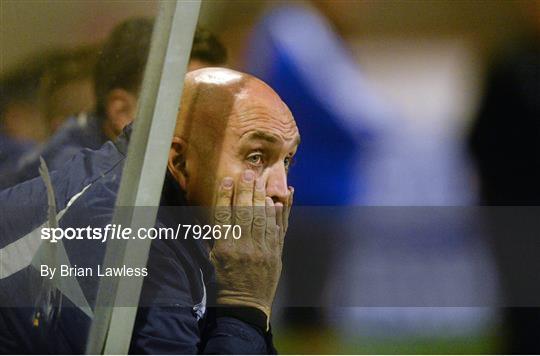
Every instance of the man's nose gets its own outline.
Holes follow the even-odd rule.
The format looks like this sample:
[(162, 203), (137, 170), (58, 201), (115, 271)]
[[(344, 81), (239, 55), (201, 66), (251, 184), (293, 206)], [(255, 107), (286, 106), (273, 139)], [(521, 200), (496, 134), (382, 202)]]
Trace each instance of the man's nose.
[(267, 182), (266, 189), (267, 196), (271, 197), (275, 203), (280, 202), (285, 205), (288, 200), (289, 192), (287, 182), (287, 174), (284, 166), (277, 165), (273, 167), (269, 173)]

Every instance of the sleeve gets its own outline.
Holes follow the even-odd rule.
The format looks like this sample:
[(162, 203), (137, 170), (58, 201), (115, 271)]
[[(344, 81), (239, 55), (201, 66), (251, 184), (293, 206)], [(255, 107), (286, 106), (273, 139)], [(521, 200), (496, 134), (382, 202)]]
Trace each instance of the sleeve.
[(270, 333), (264, 333), (256, 327), (233, 317), (218, 317), (201, 335), (199, 331), (196, 316), (192, 313), (190, 308), (184, 307), (144, 307), (139, 309), (131, 342), (130, 354), (262, 354), (275, 354)]
[(260, 328), (235, 317), (222, 316), (218, 316), (207, 331), (205, 345), (204, 343), (203, 354), (275, 354), (277, 353), (273, 345), (271, 331), (265, 332)]
[(150, 253), (148, 267), (148, 275), (145, 279), (131, 342), (130, 353), (140, 354), (262, 354), (273, 353), (270, 334), (263, 331), (259, 328), (237, 318), (226, 316), (216, 316), (212, 309), (207, 312), (205, 327), (200, 327), (191, 292), (188, 274), (192, 268), (188, 261), (179, 258), (159, 241), (155, 239)]

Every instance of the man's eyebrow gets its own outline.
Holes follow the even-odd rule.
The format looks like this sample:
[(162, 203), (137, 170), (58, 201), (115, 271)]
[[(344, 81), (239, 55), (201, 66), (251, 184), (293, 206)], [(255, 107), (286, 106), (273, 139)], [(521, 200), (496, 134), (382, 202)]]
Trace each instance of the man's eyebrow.
[(279, 139), (275, 136), (271, 134), (267, 133), (263, 131), (255, 131), (248, 134), (247, 135), (247, 139), (255, 139), (262, 140), (266, 141), (270, 143), (277, 143)]
[[(247, 135), (247, 139), (263, 140), (268, 142), (271, 143), (277, 143), (279, 140), (276, 136), (263, 131), (253, 131), (255, 132), (251, 132), (244, 134)], [(296, 135), (294, 145), (297, 146), (300, 144), (301, 140), (300, 135)]]

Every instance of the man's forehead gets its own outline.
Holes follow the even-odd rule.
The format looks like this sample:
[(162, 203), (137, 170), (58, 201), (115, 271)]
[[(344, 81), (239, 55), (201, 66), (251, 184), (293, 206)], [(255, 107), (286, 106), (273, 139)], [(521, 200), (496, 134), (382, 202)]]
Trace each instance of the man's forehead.
[(256, 81), (250, 81), (251, 83), (245, 85), (241, 91), (237, 93), (235, 103), (230, 118), (229, 125), (238, 135), (243, 136), (249, 132), (266, 132), (270, 135), (273, 134), (278, 136), (285, 140), (291, 140), (298, 136), (298, 130), (292, 114), (288, 108), (274, 91), (264, 83)]
[(240, 142), (249, 141), (259, 141), (267, 143), (273, 145), (280, 145), (281, 143), (285, 143), (287, 147), (290, 146), (294, 148), (300, 144), (300, 137), (297, 130), (293, 130), (287, 135), (277, 135), (274, 129), (267, 130), (263, 127), (257, 127), (246, 131), (240, 138)]
[(244, 84), (236, 95), (237, 102), (241, 106), (247, 107), (252, 106), (265, 106), (271, 111), (287, 113), (290, 111), (273, 89), (263, 82), (255, 78), (251, 78), (244, 83)]
[(290, 112), (278, 110), (273, 111), (265, 106), (253, 106), (242, 110), (235, 110), (229, 120), (229, 129), (233, 131), (238, 138), (253, 139), (272, 136), (285, 141), (298, 140), (298, 130)]

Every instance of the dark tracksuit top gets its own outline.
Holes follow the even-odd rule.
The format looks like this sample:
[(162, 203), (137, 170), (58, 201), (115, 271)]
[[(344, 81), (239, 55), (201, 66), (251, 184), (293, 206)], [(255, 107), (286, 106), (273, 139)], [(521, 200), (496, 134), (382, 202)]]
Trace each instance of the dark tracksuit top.
[[(82, 113), (78, 116), (68, 118), (44, 146), (37, 146), (32, 149), (27, 149), (24, 155), (10, 155), (8, 160), (12, 163), (9, 169), (4, 170), (0, 176), (0, 189), (4, 189), (33, 178), (39, 175), (38, 169), (40, 162), (39, 157), (41, 156), (46, 160), (49, 170), (53, 171), (60, 168), (75, 155), (85, 148), (97, 150), (108, 140), (101, 128), (102, 119), (98, 115)], [(0, 160), (2, 155), (0, 152)]]
[[(145, 278), (131, 342), (130, 353), (166, 354), (226, 353), (231, 354), (250, 354), (275, 353), (270, 335), (248, 317), (234, 317), (206, 306), (215, 305), (215, 277), (213, 267), (208, 258), (208, 249), (201, 240), (164, 240), (156, 239), (152, 241), (148, 264), (148, 277)], [(50, 321), (39, 322), (35, 327), (36, 298), (42, 278), (37, 267), (31, 265), (32, 258), (39, 254), (39, 248), (49, 241), (40, 242), (39, 229), (47, 220), (47, 193), (42, 179), (38, 177), (0, 192), (0, 307), (0, 353), (84, 353), (91, 318), (60, 288), (63, 294), (61, 311)], [(61, 168), (51, 173), (60, 227), (104, 227), (111, 222), (131, 130), (129, 126), (115, 143), (107, 142), (98, 150), (84, 149)], [(155, 227), (174, 227), (189, 220), (168, 207), (184, 205), (183, 195), (175, 181), (167, 173)], [(94, 266), (102, 262), (106, 245), (96, 240), (64, 240), (63, 243), (70, 263), (79, 267)], [(93, 310), (100, 277), (75, 277), (88, 306)]]
[(25, 141), (17, 140), (10, 137), (4, 134), (0, 131), (0, 176), (10, 172), (15, 171), (18, 167), (19, 160), (24, 156), (34, 149), (36, 143)]

